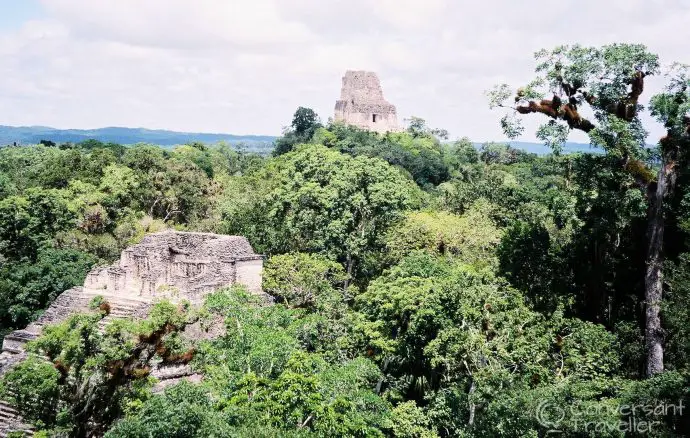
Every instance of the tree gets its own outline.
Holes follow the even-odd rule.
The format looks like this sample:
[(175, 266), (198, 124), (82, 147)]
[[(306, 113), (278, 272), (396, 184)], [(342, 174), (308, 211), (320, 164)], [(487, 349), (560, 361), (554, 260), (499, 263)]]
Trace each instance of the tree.
[(415, 137), (430, 136), (434, 136), (440, 139), (447, 140), (449, 136), (449, 132), (445, 129), (439, 128), (430, 128), (426, 125), (426, 121), (420, 117), (412, 116), (408, 122), (408, 126), (407, 131)]
[(193, 352), (176, 336), (187, 324), (195, 322), (198, 317), (194, 312), (186, 312), (184, 305), (179, 306), (163, 301), (155, 304), (147, 319), (139, 321), (120, 320), (110, 323), (105, 330), (100, 330), (99, 323), (107, 314), (105, 310), (76, 314), (57, 324), (44, 327), (42, 335), (27, 345), (28, 351), (36, 354), (37, 359), (30, 360), (27, 364), (10, 370), (2, 379), (2, 388), (9, 392), (11, 402), (27, 416), (29, 421), (41, 421), (44, 428), (79, 438), (89, 436), (101, 436), (114, 420), (121, 416), (127, 403), (135, 401), (141, 403), (150, 384), (148, 377), (154, 363), (177, 364), (190, 362)]
[[(378, 261), (382, 255), (385, 231), (402, 217), (403, 212), (418, 203), (420, 194), (415, 184), (398, 170), (382, 160), (359, 156), (353, 158), (322, 146), (307, 144), (277, 159), (272, 166), (264, 167), (257, 178), (259, 182), (251, 203), (239, 211), (226, 211), (226, 221), (231, 227), (228, 231), (245, 235), (262, 250), (272, 255), (291, 252), (319, 253), (344, 265), (348, 278), (369, 277), (379, 269)], [(260, 186), (262, 180), (271, 180), (267, 187)]]
[(294, 114), (291, 125), (296, 135), (303, 137), (310, 137), (317, 128), (321, 126), (320, 119), (314, 110), (310, 108), (299, 107)]
[[(616, 338), (602, 326), (564, 317), (559, 311), (548, 318), (526, 306), (523, 296), (505, 281), (489, 272), (419, 252), (415, 252), (370, 283), (366, 291), (356, 296), (356, 308), (363, 316), (358, 326), (366, 340), (366, 346), (386, 374), (380, 385), (392, 399), (414, 400), (425, 408), (441, 436), (501, 436), (496, 430), (511, 431), (507, 436), (535, 436), (542, 426), (534, 424), (534, 403), (540, 399), (526, 396), (531, 391), (560, 392), (563, 385), (577, 382), (591, 387), (594, 379), (610, 377), (621, 364), (615, 346)], [(515, 420), (526, 413), (531, 416), (532, 424), (523, 428), (515, 426)], [(594, 399), (606, 391), (606, 386), (580, 396), (582, 400)], [(516, 400), (515, 406), (497, 413), (492, 405)], [(494, 396), (499, 390), (502, 397)]]
[(321, 144), (352, 156), (364, 156), (383, 159), (390, 164), (405, 169), (420, 186), (436, 185), (449, 179), (449, 169), (446, 157), (446, 150), (434, 136), (425, 131), (419, 135), (414, 135), (408, 132), (389, 132), (383, 135), (353, 126), (340, 123), (331, 123), (327, 129), (321, 128), (311, 140), (312, 143)]
[(202, 387), (190, 384), (183, 380), (182, 383), (166, 389), (162, 395), (156, 396), (145, 402), (136, 414), (116, 423), (113, 428), (104, 435), (108, 438), (159, 437), (184, 438), (214, 436), (234, 436), (232, 429), (226, 422), (222, 421), (222, 415), (213, 410), (213, 405), (207, 394)]
[(6, 257), (16, 260), (26, 257), (31, 260), (35, 260), (39, 248), (50, 243), (58, 232), (67, 229), (76, 224), (76, 215), (70, 208), (63, 192), (58, 190), (31, 188), (26, 191), (24, 196), (12, 196), (0, 201), (0, 253)]
[(92, 255), (71, 249), (62, 249), (44, 248), (38, 252), (36, 260), (19, 262), (14, 261), (5, 263), (0, 267), (0, 300), (3, 304), (0, 310), (0, 329), (22, 327), (36, 318), (44, 308), (48, 306), (59, 294), (72, 287), (82, 284), (87, 273), (96, 261)]
[(335, 288), (343, 285), (346, 279), (342, 266), (335, 262), (320, 256), (301, 253), (291, 253), (272, 257), (266, 262), (262, 284), (263, 290), (283, 302), (286, 306), (295, 307), (313, 308), (319, 300), (324, 298), (324, 296), (335, 292)]
[(42, 186), (52, 188), (62, 188), (66, 187), (71, 179), (77, 178), (84, 171), (85, 158), (79, 150), (71, 149), (58, 150), (50, 148), (52, 153), (46, 154), (44, 160), (41, 164), (38, 176), (38, 180)]
[(415, 211), (407, 213), (404, 220), (390, 230), (386, 238), (387, 252), (391, 260), (396, 263), (415, 250), (423, 250), (430, 254), (455, 258), (465, 263), (480, 267), (493, 266), (497, 265), (495, 254), (496, 248), (501, 239), (501, 233), (489, 217), (488, 211), (489, 207), (485, 201), (478, 201), (464, 215), (460, 216), (445, 212), (425, 212)]
[(389, 427), (390, 405), (372, 390), (381, 376), (380, 370), (368, 358), (330, 357), (313, 350), (312, 345), (300, 339), (312, 319), (301, 309), (289, 309), (280, 303), (267, 307), (261, 298), (237, 286), (207, 295), (204, 311), (225, 319), (225, 334), (198, 345), (195, 367), (206, 376), (202, 386), (182, 384), (146, 401), (142, 407), (117, 424), (109, 436), (209, 436), (209, 431), (221, 436), (314, 436), (382, 436), (381, 429)]
[(541, 311), (554, 311), (558, 303), (558, 291), (553, 282), (555, 268), (553, 258), (550, 253), (550, 237), (548, 232), (542, 224), (534, 224), (518, 221), (507, 229), (498, 249), (497, 254), (500, 261), (500, 271), (511, 283), (515, 287), (525, 292), (526, 296), (534, 308)]
[(106, 194), (104, 201), (105, 205), (118, 212), (124, 208), (129, 206), (135, 202), (134, 195), (139, 188), (139, 183), (140, 179), (131, 168), (118, 165), (109, 165), (103, 169), (103, 175), (100, 182), (99, 190)]
[(476, 164), (479, 160), (479, 153), (469, 138), (465, 137), (455, 142), (452, 146), (451, 154), (457, 159), (459, 163), (464, 164)]
[(490, 142), (488, 143), (484, 143), (481, 147), (480, 154), (481, 160), (487, 164), (512, 164), (521, 161), (526, 157), (530, 155), (525, 152), (513, 148), (508, 145), (504, 144)]
[(284, 130), (284, 136), (276, 140), (273, 155), (278, 156), (291, 151), (300, 143), (308, 143), (312, 138), (318, 129), (322, 126), (319, 118), (315, 111), (309, 108), (299, 107), (295, 112), (293, 116), (292, 122), (290, 127)]
[(60, 375), (57, 369), (50, 363), (34, 356), (29, 356), (26, 360), (20, 363), (9, 372), (0, 382), (0, 396), (9, 401), (21, 411), (23, 416), (36, 422), (35, 426), (41, 427), (55, 423), (59, 404), (60, 384), (59, 386)]
[[(603, 148), (629, 176), (631, 182), (637, 185), (644, 195), (647, 203), (648, 223), (646, 237), (645, 306), (646, 375), (651, 376), (663, 371), (663, 333), (660, 316), (660, 307), (663, 294), (662, 273), (664, 226), (664, 199), (674, 187), (678, 168), (686, 158), (685, 152), (690, 142), (690, 78), (687, 67), (678, 65), (672, 67), (665, 92), (652, 97), (650, 102), (651, 114), (664, 124), (668, 134), (658, 142), (657, 150), (661, 158), (660, 167), (647, 162), (648, 152), (645, 146), (646, 134), (640, 116), (642, 109), (640, 98), (644, 90), (645, 77), (660, 73), (658, 56), (647, 51), (645, 46), (637, 44), (614, 44), (601, 47), (564, 46), (537, 52), (535, 57), (538, 62), (536, 79), (515, 92), (514, 102), (507, 103), (513, 92), (508, 85), (497, 86), (489, 95), (491, 107), (503, 107), (511, 110), (501, 121), (505, 134), (514, 138), (524, 132), (517, 115), (540, 114), (550, 119), (538, 129), (537, 136), (558, 151), (572, 130), (578, 130), (587, 134), (593, 144)], [(594, 121), (582, 116), (582, 107), (588, 107), (594, 112)]]

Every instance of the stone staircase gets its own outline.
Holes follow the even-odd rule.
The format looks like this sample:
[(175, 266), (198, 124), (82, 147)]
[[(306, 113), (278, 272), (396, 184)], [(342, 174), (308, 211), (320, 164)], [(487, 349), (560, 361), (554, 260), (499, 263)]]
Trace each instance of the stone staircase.
[(0, 400), (0, 438), (4, 438), (13, 432), (23, 432), (27, 436), (33, 436), (34, 431), (32, 427), (24, 423), (17, 411), (4, 402)]
[[(110, 304), (110, 311), (99, 323), (99, 328), (103, 330), (114, 321), (125, 318), (142, 319), (146, 317), (155, 299), (166, 298), (176, 301), (181, 298), (199, 304), (210, 291), (240, 283), (253, 293), (262, 294), (261, 287), (263, 256), (256, 254), (245, 237), (203, 233), (180, 232), (169, 230), (164, 232), (149, 234), (138, 244), (124, 250), (119, 260), (110, 266), (96, 267), (89, 272), (82, 287), (76, 287), (61, 293), (38, 320), (21, 330), (17, 330), (4, 337), (0, 356), (0, 376), (26, 357), (25, 344), (41, 335), (44, 326), (57, 323), (78, 312), (90, 311), (89, 304), (99, 294)], [(202, 378), (186, 365), (159, 365), (153, 367), (152, 375), (160, 380), (156, 390), (184, 379), (195, 381)], [(24, 431), (28, 436), (32, 435), (31, 428), (22, 422), (19, 413), (0, 400), (0, 438), (4, 437), (11, 431)]]
[[(152, 305), (150, 301), (128, 297), (100, 294), (93, 291), (85, 291), (81, 288), (73, 288), (60, 295), (38, 320), (24, 329), (15, 331), (9, 334), (4, 338), (2, 352), (0, 352), (0, 376), (6, 372), (12, 367), (26, 358), (25, 344), (39, 336), (44, 326), (66, 320), (72, 314), (91, 311), (88, 305), (94, 297), (101, 295), (110, 305), (110, 313), (97, 323), (102, 332), (112, 321), (128, 318), (144, 318)], [(27, 436), (33, 436), (33, 429), (28, 425), (24, 423), (19, 413), (0, 399), (0, 438), (4, 438), (11, 432), (22, 431)]]
[(102, 330), (113, 321), (127, 318), (140, 319), (145, 318), (152, 304), (149, 300), (145, 300), (120, 296), (99, 294), (92, 291), (84, 291), (81, 295), (88, 297), (88, 301), (99, 295), (107, 301), (110, 306), (110, 311), (98, 324), (100, 329)]

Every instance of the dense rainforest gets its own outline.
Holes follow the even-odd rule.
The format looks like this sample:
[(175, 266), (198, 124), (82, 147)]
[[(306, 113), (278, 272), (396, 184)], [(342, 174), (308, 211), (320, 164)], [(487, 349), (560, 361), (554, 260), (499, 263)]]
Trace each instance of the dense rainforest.
[[(690, 176), (687, 152), (690, 142), (690, 77), (682, 65), (668, 70), (667, 89), (652, 97), (648, 110), (668, 130), (664, 139), (649, 139), (640, 117), (644, 78), (662, 73), (658, 58), (639, 45), (613, 45), (600, 48), (562, 47), (538, 53), (534, 81), (516, 90), (504, 84), (488, 93), (491, 106), (507, 111), (500, 123), (510, 137), (522, 134), (521, 117), (545, 118), (536, 135), (555, 150), (542, 157), (493, 142), (476, 149), (468, 138), (446, 142), (447, 133), (415, 118), (406, 131), (382, 135), (335, 123), (322, 124), (314, 111), (300, 107), (269, 158), (221, 144), (192, 143), (168, 149), (146, 144), (127, 146), (96, 141), (0, 148), (0, 330), (4, 333), (33, 321), (62, 291), (81, 283), (90, 267), (117, 259), (120, 251), (149, 233), (167, 228), (245, 235), (258, 253), (267, 255), (262, 288), (276, 300), (272, 306), (239, 287), (211, 293), (201, 308), (159, 302), (146, 320), (114, 322), (101, 331), (101, 313), (80, 314), (49, 328), (28, 348), (36, 354), (7, 373), (0, 382), (0, 397), (14, 404), (43, 436), (170, 437), (281, 437), (324, 436), (458, 437), (625, 436), (690, 436)], [(156, 357), (193, 352), (191, 365), (205, 376), (200, 383), (183, 382), (154, 395), (147, 370)], [(179, 335), (186, 325), (224, 319), (224, 335), (191, 343)], [(594, 146), (592, 153), (559, 154), (571, 130), (586, 132)]]

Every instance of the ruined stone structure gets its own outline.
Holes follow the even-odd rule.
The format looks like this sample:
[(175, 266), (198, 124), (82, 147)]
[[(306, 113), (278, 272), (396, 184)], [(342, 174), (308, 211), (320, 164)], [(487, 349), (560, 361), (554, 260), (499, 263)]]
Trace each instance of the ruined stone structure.
[(399, 131), (395, 106), (385, 100), (378, 76), (373, 72), (348, 70), (342, 80), (342, 86), (340, 99), (336, 101), (334, 120), (357, 126), (361, 128), (381, 133)]
[(83, 289), (100, 293), (142, 298), (163, 297), (174, 299), (178, 296), (194, 302), (200, 301), (205, 294), (221, 287), (233, 284), (243, 284), (251, 291), (257, 292), (261, 291), (261, 274), (263, 258), (255, 253), (246, 238), (237, 236), (225, 236), (207, 233), (162, 232), (146, 236), (141, 243), (123, 251), (120, 260), (111, 266), (93, 270), (88, 274)]
[[(76, 287), (66, 291), (57, 298), (39, 319), (24, 329), (10, 333), (4, 338), (0, 355), (0, 376), (26, 357), (24, 346), (29, 341), (39, 336), (43, 326), (63, 321), (73, 313), (88, 311), (88, 303), (96, 296), (103, 296), (111, 306), (111, 311), (100, 323), (102, 328), (112, 320), (123, 318), (144, 318), (157, 297), (175, 301), (186, 300), (199, 304), (205, 295), (220, 288), (238, 284), (244, 285), (252, 292), (261, 293), (261, 281), (263, 257), (255, 253), (246, 238), (237, 236), (169, 231), (146, 235), (141, 243), (123, 250), (119, 261), (110, 266), (94, 268), (87, 276), (83, 287)], [(184, 378), (197, 380), (201, 377), (194, 374), (187, 365), (161, 366), (153, 370), (152, 375), (161, 381), (161, 387)], [(22, 421), (20, 414), (0, 400), (0, 438), (5, 436), (11, 431), (21, 430), (30, 432), (31, 428)]]

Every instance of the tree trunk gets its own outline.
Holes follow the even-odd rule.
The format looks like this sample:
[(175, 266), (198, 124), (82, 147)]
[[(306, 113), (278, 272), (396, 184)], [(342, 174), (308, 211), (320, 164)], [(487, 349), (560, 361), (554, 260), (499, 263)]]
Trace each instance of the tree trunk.
[(470, 399), (469, 406), (469, 417), (468, 424), (469, 426), (473, 426), (475, 418), (475, 414), (476, 408), (475, 404), (471, 399), (476, 389), (476, 385), (473, 376), (471, 376), (471, 385), (469, 390), (468, 395)]
[(344, 289), (347, 290), (351, 281), (351, 276), (352, 274), (354, 261), (352, 256), (350, 252), (348, 252), (346, 256), (346, 276), (347, 274), (344, 284)]
[(647, 237), (647, 253), (645, 277), (645, 323), (646, 375), (650, 377), (663, 371), (663, 331), (661, 326), (660, 307), (663, 294), (663, 279), (662, 275), (664, 226), (664, 216), (663, 205), (664, 197), (675, 180), (673, 172), (674, 163), (667, 163), (665, 159), (659, 172), (656, 187), (650, 185)]

